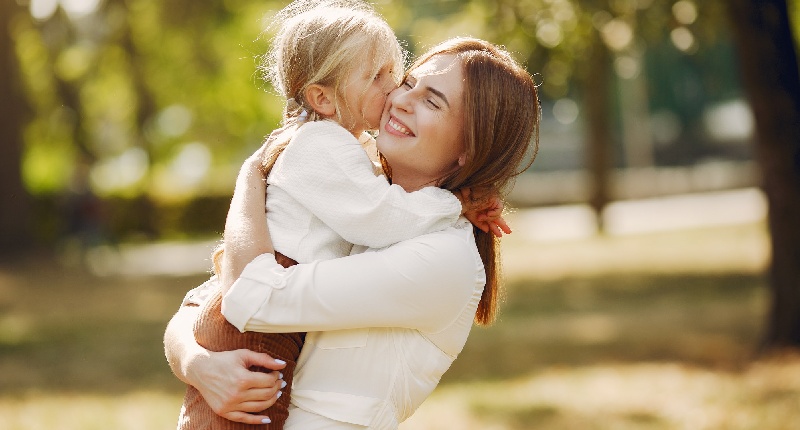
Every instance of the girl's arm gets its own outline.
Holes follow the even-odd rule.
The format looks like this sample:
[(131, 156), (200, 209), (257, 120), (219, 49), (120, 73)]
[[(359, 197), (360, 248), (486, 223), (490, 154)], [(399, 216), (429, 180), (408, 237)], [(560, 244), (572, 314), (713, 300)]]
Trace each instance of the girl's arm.
[[(223, 315), (240, 330), (269, 332), (319, 331), (371, 327), (396, 327), (416, 329), (427, 332), (436, 332), (447, 327), (464, 314), (465, 306), (477, 306), (485, 280), (484, 269), (469, 237), (472, 230), (468, 224), (457, 235), (450, 231), (431, 234), (403, 242), (381, 250), (335, 259), (299, 265), (286, 269), (276, 263), (272, 255), (262, 255), (248, 265), (223, 300)], [(468, 315), (470, 324), (473, 313)]]
[(197, 388), (214, 412), (232, 421), (253, 424), (263, 424), (262, 420), (269, 417), (252, 414), (268, 408), (274, 404), (283, 383), (278, 372), (267, 373), (250, 371), (249, 366), (261, 366), (274, 370), (284, 369), (285, 364), (266, 355), (246, 350), (218, 352), (210, 352), (196, 343), (192, 328), (200, 308), (196, 306), (182, 306), (168, 324), (164, 337), (165, 354), (172, 371), (180, 380)]
[(399, 186), (388, 184), (385, 178), (375, 176), (372, 163), (359, 143), (352, 135), (340, 126), (329, 120), (305, 124), (298, 130), (291, 143), (282, 154), (269, 178), (269, 185), (279, 187), (345, 240), (351, 243), (374, 248), (379, 248), (424, 234), (440, 230), (453, 225), (462, 213), (461, 201), (452, 193), (432, 186), (409, 193)]

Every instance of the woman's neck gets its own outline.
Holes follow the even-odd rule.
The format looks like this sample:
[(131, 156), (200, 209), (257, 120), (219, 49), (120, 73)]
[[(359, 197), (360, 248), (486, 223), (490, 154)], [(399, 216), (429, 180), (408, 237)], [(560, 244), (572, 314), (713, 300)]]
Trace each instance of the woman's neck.
[(357, 140), (360, 140), (361, 137), (366, 130), (362, 129), (360, 130), (349, 130), (354, 137), (356, 137)]
[(428, 186), (435, 186), (435, 180), (423, 179), (415, 175), (404, 175), (393, 170), (392, 173), (392, 183), (400, 186), (407, 192), (411, 192), (416, 191)]

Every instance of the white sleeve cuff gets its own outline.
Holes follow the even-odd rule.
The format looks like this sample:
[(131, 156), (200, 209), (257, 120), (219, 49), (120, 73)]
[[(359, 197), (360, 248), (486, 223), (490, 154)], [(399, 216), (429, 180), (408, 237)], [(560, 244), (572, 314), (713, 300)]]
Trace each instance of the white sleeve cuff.
[(241, 275), (234, 283), (223, 299), (222, 304), (222, 313), (229, 322), (243, 333), (246, 325), (257, 312), (264, 307), (269, 300), (273, 289), (282, 289), (285, 285), (285, 277), (281, 275), (285, 269), (277, 263), (273, 254), (267, 253), (257, 257), (246, 266)]

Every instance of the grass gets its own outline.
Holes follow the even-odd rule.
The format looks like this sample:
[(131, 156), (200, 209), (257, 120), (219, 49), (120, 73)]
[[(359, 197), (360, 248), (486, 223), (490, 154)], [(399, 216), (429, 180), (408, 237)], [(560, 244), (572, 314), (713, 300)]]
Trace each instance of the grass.
[(559, 366), (543, 368), (523, 377), (503, 381), (466, 383), (443, 386), (402, 428), (411, 429), (595, 429), (795, 429), (800, 410), (800, 361), (797, 357), (753, 363), (736, 372), (677, 363), (659, 363), (597, 364), (582, 366)]
[[(763, 224), (636, 236), (595, 238), (571, 242), (537, 243), (512, 235), (504, 246), (508, 293), (497, 324), (489, 328), (475, 328), (465, 348), (435, 393), (401, 429), (787, 429), (800, 420), (800, 357), (788, 355), (768, 358), (755, 356), (768, 302), (763, 270), (767, 246)], [(94, 276), (80, 269), (60, 267), (55, 261), (40, 259), (0, 265), (0, 429), (145, 429), (174, 428), (184, 387), (170, 373), (163, 357), (161, 338), (166, 323), (187, 289), (201, 282), (205, 276), (157, 277)]]

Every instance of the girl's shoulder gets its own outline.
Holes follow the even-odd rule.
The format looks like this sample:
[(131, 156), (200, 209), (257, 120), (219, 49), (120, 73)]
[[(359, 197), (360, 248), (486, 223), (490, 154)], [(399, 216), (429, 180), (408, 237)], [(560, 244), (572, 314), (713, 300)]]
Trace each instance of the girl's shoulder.
[(337, 123), (331, 120), (322, 120), (305, 123), (299, 126), (281, 155), (280, 163), (293, 165), (298, 164), (304, 165), (313, 164), (312, 160), (316, 160), (326, 165), (337, 162), (344, 162), (349, 163), (354, 159), (366, 158), (362, 144), (348, 131)]
[(307, 122), (301, 125), (297, 130), (293, 140), (297, 141), (322, 138), (340, 140), (358, 143), (358, 140), (347, 130), (339, 124), (332, 120), (320, 120)]

